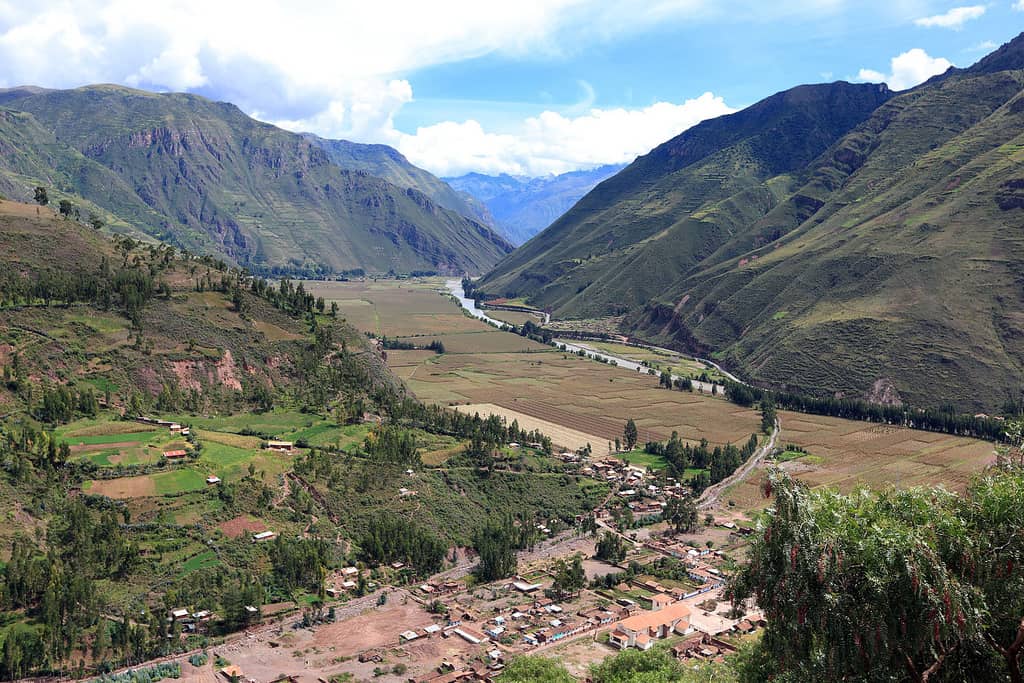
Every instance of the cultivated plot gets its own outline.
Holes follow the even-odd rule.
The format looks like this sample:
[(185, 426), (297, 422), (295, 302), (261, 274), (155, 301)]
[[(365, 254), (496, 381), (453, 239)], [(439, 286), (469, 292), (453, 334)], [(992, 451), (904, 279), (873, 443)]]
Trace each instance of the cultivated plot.
[[(911, 429), (780, 410), (782, 425), (782, 445), (794, 444), (807, 451), (808, 455), (788, 459), (779, 466), (812, 486), (832, 486), (847, 492), (860, 485), (878, 488), (889, 486), (905, 487), (941, 484), (956, 491), (964, 489), (972, 476), (992, 463), (995, 457), (993, 444), (979, 440)], [(728, 491), (726, 497), (742, 508), (764, 507), (765, 501), (760, 491), (766, 473), (762, 471)]]

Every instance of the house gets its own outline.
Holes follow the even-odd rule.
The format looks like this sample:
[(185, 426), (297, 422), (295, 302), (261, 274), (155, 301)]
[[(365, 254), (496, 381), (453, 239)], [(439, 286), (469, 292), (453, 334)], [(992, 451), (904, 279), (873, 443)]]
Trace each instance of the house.
[(171, 620), (180, 620), (186, 618), (190, 616), (188, 609), (182, 608), (178, 608), (170, 612), (170, 616)]
[(529, 583), (517, 580), (512, 583), (513, 588), (523, 593), (528, 594), (536, 591), (541, 588), (542, 584), (536, 583)]
[(353, 576), (358, 574), (358, 568), (354, 566), (350, 566), (342, 569), (341, 572), (343, 576)]
[(175, 434), (181, 433), (183, 429), (181, 425), (176, 423), (173, 423), (168, 426), (170, 433)]
[(675, 599), (669, 595), (664, 593), (658, 593), (651, 598), (652, 604), (652, 610), (655, 611), (662, 609), (674, 603)]
[(672, 647), (672, 652), (676, 658), (683, 659), (699, 656), (705, 648), (705, 644), (709, 642), (709, 636), (703, 632), (697, 631)]
[(651, 646), (650, 639), (660, 639), (676, 633), (684, 635), (690, 631), (689, 619), (691, 611), (684, 603), (675, 603), (661, 609), (638, 614), (627, 618), (617, 623), (609, 637), (610, 644), (621, 649), (632, 647), (647, 649)]
[(171, 450), (163, 452), (163, 457), (167, 459), (178, 459), (187, 456), (187, 451), (179, 449), (177, 450)]
[(252, 539), (253, 542), (260, 542), (268, 540), (271, 540), (277, 536), (275, 532), (267, 530), (253, 534)]
[(293, 442), (287, 441), (282, 441), (272, 440), (267, 442), (266, 450), (281, 453), (291, 453), (294, 447)]
[(742, 619), (735, 627), (736, 631), (740, 633), (746, 634), (753, 633), (757, 627), (747, 619)]
[(217, 484), (221, 482), (221, 480), (217, 475), (212, 475), (206, 478), (206, 483), (209, 485)]
[(470, 643), (476, 645), (481, 643), (487, 640), (486, 636), (479, 632), (461, 625), (460, 627), (454, 629), (454, 633)]
[(227, 665), (218, 672), (225, 680), (229, 681), (244, 680), (244, 676), (241, 668), (236, 665)]

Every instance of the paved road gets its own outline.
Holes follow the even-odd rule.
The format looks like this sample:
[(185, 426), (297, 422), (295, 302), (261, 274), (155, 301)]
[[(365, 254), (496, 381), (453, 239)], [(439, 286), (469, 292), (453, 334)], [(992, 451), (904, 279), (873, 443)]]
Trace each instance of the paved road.
[[(645, 372), (648, 368), (634, 361), (599, 351), (583, 343), (577, 343), (562, 339), (554, 339), (556, 343), (564, 345), (568, 350), (576, 352), (582, 351), (607, 361), (614, 361), (618, 366), (636, 371)], [(461, 306), (473, 316), (499, 327), (504, 326), (504, 322), (490, 317), (484, 311), (477, 307), (475, 301), (466, 297), (460, 280), (451, 279), (446, 281), (446, 286), (449, 291), (457, 300)], [(712, 366), (729, 379), (738, 383), (742, 382), (715, 362), (700, 358), (694, 358), (699, 362)], [(694, 381), (694, 385), (711, 394), (715, 386), (722, 386), (702, 382)], [(647, 348), (671, 354), (677, 354), (678, 352), (654, 346), (643, 345)], [(545, 312), (545, 323), (550, 322), (550, 315)], [(681, 377), (673, 374), (673, 380)]]
[[(555, 343), (563, 345), (571, 352), (583, 352), (601, 359), (615, 362), (617, 366), (646, 374), (649, 368), (635, 361), (616, 356), (597, 350), (583, 342), (573, 342), (563, 339), (554, 339)], [(720, 393), (725, 390), (719, 385), (692, 380), (694, 387), (709, 394), (715, 391)], [(682, 379), (681, 375), (671, 375), (673, 380)]]
[(727, 488), (742, 481), (758, 466), (765, 456), (774, 449), (781, 430), (781, 424), (777, 416), (776, 418), (774, 428), (768, 442), (757, 450), (752, 456), (727, 478), (707, 488), (698, 499), (697, 506), (699, 510), (708, 510), (717, 506), (722, 492)]

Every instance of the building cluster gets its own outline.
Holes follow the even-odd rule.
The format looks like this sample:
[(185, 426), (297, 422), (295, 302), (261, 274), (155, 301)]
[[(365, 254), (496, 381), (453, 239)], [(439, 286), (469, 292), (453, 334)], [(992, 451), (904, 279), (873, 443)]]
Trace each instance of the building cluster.
[(135, 419), (135, 421), (142, 424), (167, 428), (170, 434), (174, 435), (189, 436), (190, 432), (189, 428), (178, 423), (171, 421), (160, 419), (141, 416)]
[[(605, 482), (617, 490), (617, 497), (622, 504), (629, 508), (635, 518), (661, 516), (670, 498), (681, 498), (690, 494), (690, 489), (674, 479), (654, 476), (644, 467), (629, 464), (616, 458), (607, 459), (589, 464), (580, 470), (580, 473)], [(599, 519), (608, 519), (611, 515), (611, 510), (607, 506), (596, 511)]]

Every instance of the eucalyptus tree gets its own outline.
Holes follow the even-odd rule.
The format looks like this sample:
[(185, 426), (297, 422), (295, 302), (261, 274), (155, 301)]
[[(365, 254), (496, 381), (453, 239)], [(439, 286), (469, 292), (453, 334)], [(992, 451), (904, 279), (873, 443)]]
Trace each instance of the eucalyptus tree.
[(1024, 537), (1024, 471), (1006, 463), (975, 479), (962, 496), (939, 487), (871, 492), (861, 489), (847, 496), (831, 490), (813, 490), (781, 473), (772, 473), (765, 493), (775, 497), (753, 540), (745, 567), (737, 574), (731, 587), (734, 601), (755, 597), (769, 623), (760, 645), (768, 671), (748, 672), (750, 681), (770, 674), (776, 680), (815, 680), (838, 679), (852, 681), (1021, 680), (1020, 660), (1024, 642)]

